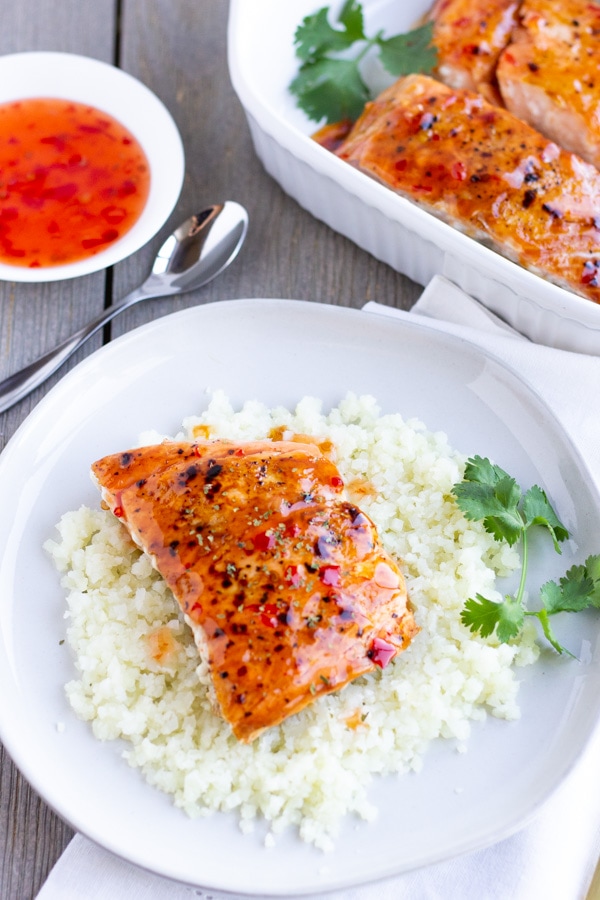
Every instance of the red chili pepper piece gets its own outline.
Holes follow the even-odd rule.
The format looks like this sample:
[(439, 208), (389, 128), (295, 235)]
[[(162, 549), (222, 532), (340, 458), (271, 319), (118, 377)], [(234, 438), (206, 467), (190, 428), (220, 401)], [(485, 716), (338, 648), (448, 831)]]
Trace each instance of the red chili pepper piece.
[(262, 532), (253, 536), (252, 540), (255, 550), (264, 551), (273, 549), (276, 543), (276, 539), (273, 534), (269, 534), (268, 532)]
[(302, 579), (302, 573), (297, 565), (290, 565), (286, 568), (285, 575), (285, 580), (290, 583), (292, 587), (299, 587), (301, 583)]
[(265, 627), (275, 628), (280, 624), (277, 616), (279, 611), (276, 604), (266, 603), (260, 617), (261, 622)]
[(319, 576), (322, 583), (329, 586), (338, 586), (340, 581), (340, 566), (328, 565), (320, 568), (319, 572)]
[(371, 649), (368, 655), (375, 664), (383, 668), (391, 661), (398, 652), (398, 648), (382, 638), (374, 638)]

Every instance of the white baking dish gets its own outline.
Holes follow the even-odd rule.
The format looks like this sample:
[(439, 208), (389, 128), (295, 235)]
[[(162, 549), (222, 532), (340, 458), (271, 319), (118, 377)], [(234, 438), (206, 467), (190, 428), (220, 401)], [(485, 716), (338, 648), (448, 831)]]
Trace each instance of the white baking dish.
[[(233, 85), (244, 108), (257, 154), (268, 172), (307, 210), (384, 262), (421, 284), (427, 284), (434, 275), (443, 274), (535, 342), (600, 356), (600, 305), (549, 283), (452, 228), (345, 163), (309, 139), (318, 126), (299, 111), (287, 88), (298, 68), (293, 45), (294, 31), (303, 18), (327, 3), (320, 0), (231, 0), (228, 45), (229, 67)], [(409, 29), (430, 5), (430, 0), (363, 0), (366, 28), (369, 33), (383, 27), (388, 36)], [(373, 69), (371, 73), (376, 90), (390, 81)]]

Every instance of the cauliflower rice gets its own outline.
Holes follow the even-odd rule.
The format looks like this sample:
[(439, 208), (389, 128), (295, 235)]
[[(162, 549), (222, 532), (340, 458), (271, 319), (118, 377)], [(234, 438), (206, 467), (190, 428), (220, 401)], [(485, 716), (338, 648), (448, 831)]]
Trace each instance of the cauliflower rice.
[[(294, 411), (248, 402), (236, 413), (224, 393), (216, 391), (202, 416), (186, 419), (177, 440), (211, 436), (240, 441), (266, 438), (274, 427), (331, 439), (351, 498), (374, 520), (385, 548), (400, 561), (421, 631), (410, 647), (385, 668), (358, 679), (336, 694), (325, 696), (246, 746), (234, 739), (226, 722), (213, 712), (209, 698), (210, 678), (176, 602), (163, 580), (111, 512), (83, 507), (64, 515), (58, 526), (59, 539), (46, 541), (67, 592), (68, 639), (79, 676), (65, 686), (70, 705), (79, 717), (90, 722), (96, 738), (126, 741), (123, 755), (130, 765), (140, 768), (148, 782), (173, 796), (175, 804), (191, 816), (235, 810), (245, 832), (260, 815), (270, 824), (271, 836), (293, 824), (303, 840), (329, 849), (343, 816), (352, 813), (369, 820), (377, 814), (368, 798), (368, 786), (374, 774), (419, 772), (428, 743), (439, 737), (452, 740), (464, 751), (472, 722), (492, 715), (508, 719), (518, 718), (518, 685), (513, 666), (531, 664), (538, 656), (534, 632), (526, 630), (519, 642), (503, 644), (471, 634), (459, 620), (464, 601), (478, 592), (500, 600), (494, 586), (496, 575), (506, 575), (518, 565), (517, 551), (492, 539), (479, 524), (466, 521), (450, 494), (453, 483), (462, 480), (465, 460), (450, 447), (445, 434), (428, 432), (422, 422), (380, 413), (374, 398), (349, 395), (327, 415), (316, 398), (303, 398)], [(138, 443), (155, 443), (166, 436), (147, 432)]]

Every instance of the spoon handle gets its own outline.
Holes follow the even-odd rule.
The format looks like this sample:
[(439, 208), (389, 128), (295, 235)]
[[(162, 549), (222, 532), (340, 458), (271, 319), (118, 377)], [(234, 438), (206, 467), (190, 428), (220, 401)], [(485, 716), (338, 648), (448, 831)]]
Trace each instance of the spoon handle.
[[(0, 382), (0, 412), (4, 412), (39, 386), (53, 373), (92, 335), (121, 312), (140, 300), (157, 295), (143, 285), (103, 311), (83, 327), (56, 347), (22, 369)], [(159, 294), (164, 295), (171, 292), (163, 284)]]

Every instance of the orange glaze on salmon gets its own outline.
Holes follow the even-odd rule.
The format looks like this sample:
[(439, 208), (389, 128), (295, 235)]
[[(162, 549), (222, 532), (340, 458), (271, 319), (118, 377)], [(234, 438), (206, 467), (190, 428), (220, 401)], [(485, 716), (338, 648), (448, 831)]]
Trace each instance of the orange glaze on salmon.
[(133, 539), (149, 556), (173, 592), (192, 627), (201, 654), (208, 661), (217, 706), (239, 740), (250, 742), (264, 729), (277, 724), (320, 696), (338, 690), (355, 678), (386, 664), (411, 641), (418, 630), (408, 603), (404, 579), (395, 561), (383, 550), (372, 521), (344, 497), (344, 487), (337, 468), (315, 445), (285, 441), (261, 441), (235, 445), (224, 441), (192, 443), (167, 442), (106, 457), (93, 464), (92, 475), (102, 491), (103, 499), (128, 529)]
[(427, 18), (434, 22), (433, 43), (438, 52), (438, 63), (437, 76), (451, 87), (481, 92), (491, 102), (501, 102), (496, 89), (495, 73), (498, 57), (509, 41), (516, 22), (516, 16), (521, 0), (436, 0)]
[(497, 72), (499, 86), (506, 108), (564, 148), (573, 152), (600, 168), (600, 4), (586, 0), (524, 0), (520, 12), (520, 26), (514, 33), (513, 41), (500, 57)]
[(600, 302), (600, 172), (573, 154), (563, 151), (506, 110), (487, 103), (481, 95), (450, 88), (426, 76), (414, 75), (401, 79), (368, 104), (347, 139), (336, 152), (339, 157), (449, 223), (533, 271), (596, 302)]

